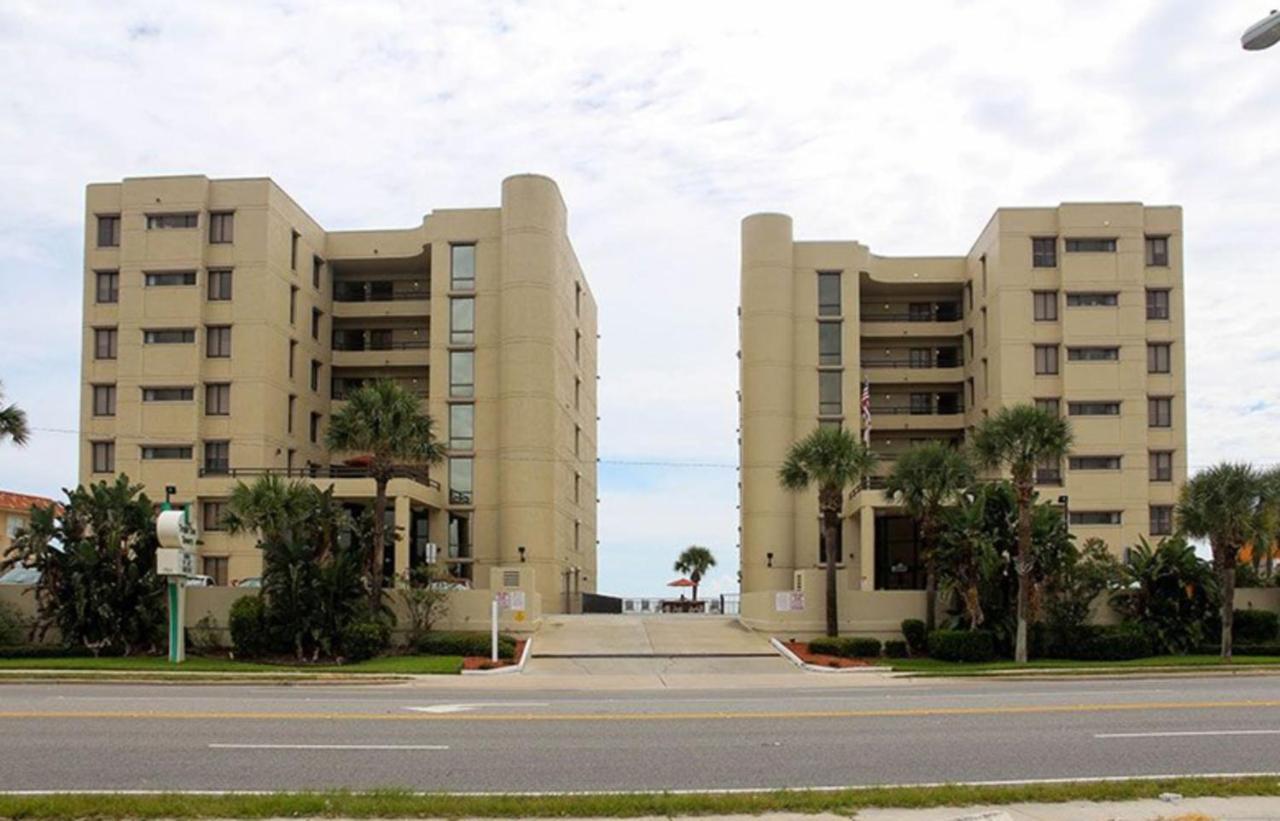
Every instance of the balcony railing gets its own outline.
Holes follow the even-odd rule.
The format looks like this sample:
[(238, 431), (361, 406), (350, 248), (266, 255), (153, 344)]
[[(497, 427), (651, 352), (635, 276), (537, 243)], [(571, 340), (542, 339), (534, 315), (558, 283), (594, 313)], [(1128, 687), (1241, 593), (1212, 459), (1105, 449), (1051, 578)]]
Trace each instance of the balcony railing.
[(334, 285), (333, 298), (335, 302), (377, 302), (403, 300), (425, 300), (430, 298), (430, 290), (423, 288), (395, 288), (392, 281), (348, 282), (336, 281)]
[(954, 368), (963, 366), (963, 358), (959, 356), (944, 357), (940, 356), (925, 358), (906, 356), (901, 357), (892, 356), (861, 360), (861, 368), (907, 368), (916, 369), (939, 368)]
[(904, 305), (889, 311), (869, 310), (863, 307), (860, 312), (861, 320), (865, 322), (956, 322), (962, 320), (962, 311), (959, 303), (930, 303), (919, 308), (912, 308)]
[(471, 505), (473, 501), (473, 493), (470, 491), (464, 491), (451, 489), (449, 493), (449, 500), (450, 504), (459, 505)]
[[(348, 399), (351, 394), (373, 380), (366, 380), (334, 379), (331, 385), (331, 399), (341, 401)], [(409, 393), (420, 398), (427, 398), (429, 394), (424, 378), (422, 382), (414, 383), (402, 380), (392, 380), (401, 386)]]
[(964, 408), (960, 405), (887, 405), (883, 406), (872, 406), (870, 410), (873, 417), (878, 414), (893, 415), (954, 415), (964, 413)]
[[(338, 465), (324, 466), (313, 465), (293, 468), (265, 467), (223, 467), (215, 469), (203, 466), (199, 472), (200, 477), (213, 476), (228, 476), (234, 478), (270, 475), (291, 478), (332, 479), (359, 478), (372, 478), (368, 466)], [(431, 479), (426, 469), (409, 466), (394, 466), (392, 470), (391, 478), (409, 479), (436, 489), (441, 487), (438, 481)]]
[(349, 331), (341, 335), (335, 332), (332, 348), (336, 351), (355, 351), (417, 350), (429, 348), (429, 340), (397, 340), (369, 334), (365, 331), (363, 336), (356, 336), (360, 331), (353, 332)]

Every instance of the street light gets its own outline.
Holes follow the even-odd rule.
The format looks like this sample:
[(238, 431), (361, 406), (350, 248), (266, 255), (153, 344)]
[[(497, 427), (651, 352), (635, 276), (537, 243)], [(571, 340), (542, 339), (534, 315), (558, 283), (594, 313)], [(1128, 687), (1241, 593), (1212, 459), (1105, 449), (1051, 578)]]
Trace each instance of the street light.
[(1255, 51), (1269, 48), (1280, 40), (1280, 11), (1273, 9), (1270, 15), (1247, 29), (1241, 39), (1242, 45), (1245, 50)]

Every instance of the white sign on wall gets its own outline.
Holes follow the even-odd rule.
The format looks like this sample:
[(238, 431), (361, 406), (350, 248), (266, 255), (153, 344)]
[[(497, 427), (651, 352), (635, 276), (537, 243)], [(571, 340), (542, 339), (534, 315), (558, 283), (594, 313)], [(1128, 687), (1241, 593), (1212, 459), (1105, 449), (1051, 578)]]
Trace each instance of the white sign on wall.
[(778, 612), (799, 612), (805, 610), (805, 604), (804, 593), (801, 591), (783, 591), (775, 593), (775, 610)]
[(522, 611), (526, 609), (526, 596), (524, 591), (518, 590), (513, 591), (498, 591), (495, 596), (500, 608), (506, 610)]

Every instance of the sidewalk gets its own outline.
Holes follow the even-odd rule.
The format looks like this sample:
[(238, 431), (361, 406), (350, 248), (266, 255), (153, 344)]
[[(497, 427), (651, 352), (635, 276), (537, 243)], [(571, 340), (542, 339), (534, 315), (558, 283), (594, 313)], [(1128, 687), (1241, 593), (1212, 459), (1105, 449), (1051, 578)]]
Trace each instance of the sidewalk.
[[(1001, 806), (919, 809), (880, 809), (859, 811), (854, 817), (858, 821), (1144, 821), (1158, 819), (1196, 821), (1261, 821), (1265, 819), (1280, 819), (1280, 797), (1243, 797), (1223, 798), (1203, 797), (1164, 801), (1156, 799), (1110, 802), (1027, 803)], [(790, 818), (814, 820), (817, 816), (786, 816)], [(783, 816), (773, 816), (781, 821)]]

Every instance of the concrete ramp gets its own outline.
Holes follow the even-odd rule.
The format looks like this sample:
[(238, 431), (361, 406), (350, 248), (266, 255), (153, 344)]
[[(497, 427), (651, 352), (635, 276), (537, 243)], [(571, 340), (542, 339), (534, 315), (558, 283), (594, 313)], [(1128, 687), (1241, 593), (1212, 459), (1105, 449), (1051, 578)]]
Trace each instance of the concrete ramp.
[(734, 617), (695, 615), (637, 615), (585, 614), (545, 616), (533, 642), (532, 654), (533, 658), (671, 658), (675, 657), (724, 658), (777, 657), (766, 637), (742, 627)]

